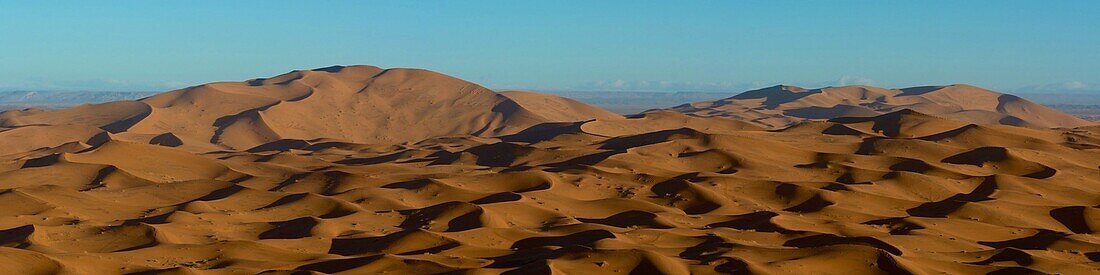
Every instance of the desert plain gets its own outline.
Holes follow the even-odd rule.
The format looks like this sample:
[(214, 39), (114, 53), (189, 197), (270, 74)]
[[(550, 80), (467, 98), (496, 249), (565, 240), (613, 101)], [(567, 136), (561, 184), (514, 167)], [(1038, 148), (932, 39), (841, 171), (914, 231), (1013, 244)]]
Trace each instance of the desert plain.
[(527, 91), (496, 91), (433, 71), (365, 66), (335, 66), (237, 82), (211, 83), (129, 100), (51, 110), (27, 109), (0, 112), (0, 268), (9, 274), (302, 274), (313, 273), (372, 274), (944, 274), (1100, 274), (1100, 126), (1017, 97), (964, 84), (893, 89), (864, 86), (809, 88), (777, 86), (625, 116), (567, 98)]

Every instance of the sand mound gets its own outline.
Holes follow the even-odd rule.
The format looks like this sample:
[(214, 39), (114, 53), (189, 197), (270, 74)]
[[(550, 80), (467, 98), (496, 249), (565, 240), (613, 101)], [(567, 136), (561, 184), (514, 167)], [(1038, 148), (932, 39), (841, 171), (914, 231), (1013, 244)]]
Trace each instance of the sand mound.
[(66, 125), (62, 126), (38, 125), (34, 125), (4, 130), (0, 130), (0, 155), (26, 152), (38, 149), (57, 147), (70, 142), (93, 143), (96, 136), (105, 133), (102, 129), (96, 127), (81, 125)]
[(999, 124), (1043, 128), (1070, 128), (1093, 125), (1093, 123), (1011, 95), (999, 93), (973, 86), (959, 85), (918, 87), (899, 89), (888, 89), (866, 86), (848, 86), (807, 89), (791, 86), (776, 86), (746, 92), (725, 99), (687, 104), (670, 108), (675, 111), (700, 116), (717, 116), (749, 121), (768, 128), (783, 128), (806, 120), (821, 120), (842, 117), (871, 117), (886, 113), (907, 109), (927, 114), (975, 124)]

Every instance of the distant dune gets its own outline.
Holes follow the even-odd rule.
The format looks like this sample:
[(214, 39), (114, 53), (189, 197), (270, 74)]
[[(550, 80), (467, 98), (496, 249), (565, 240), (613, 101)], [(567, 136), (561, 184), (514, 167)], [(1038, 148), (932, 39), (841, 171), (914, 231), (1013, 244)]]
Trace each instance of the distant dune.
[(886, 89), (868, 86), (850, 86), (807, 89), (791, 86), (777, 86), (745, 92), (725, 99), (687, 104), (671, 108), (676, 111), (699, 116), (723, 116), (756, 123), (770, 128), (781, 128), (803, 121), (849, 116), (866, 117), (906, 109), (914, 110), (923, 113), (979, 124), (1001, 124), (1045, 128), (1071, 128), (1089, 125), (1093, 123), (1032, 102), (1013, 95), (1004, 94), (968, 85), (918, 87), (899, 89)]
[(623, 116), (567, 98), (523, 91), (496, 92), (466, 81), (425, 70), (349, 66), (297, 71), (265, 79), (207, 84), (135, 99), (52, 110), (28, 109), (0, 113), (0, 268), (12, 274), (438, 274), (1031, 274), (1095, 274), (1100, 267), (1100, 127), (1028, 101), (967, 85), (892, 90), (862, 86), (807, 90), (787, 85), (752, 91), (724, 99)]

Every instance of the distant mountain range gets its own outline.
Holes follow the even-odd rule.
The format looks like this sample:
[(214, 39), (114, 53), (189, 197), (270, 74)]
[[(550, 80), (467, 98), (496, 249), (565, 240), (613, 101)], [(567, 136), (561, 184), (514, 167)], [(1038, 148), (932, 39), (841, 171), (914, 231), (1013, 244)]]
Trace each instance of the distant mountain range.
[(35, 107), (58, 108), (89, 103), (100, 103), (114, 101), (138, 99), (156, 94), (158, 92), (127, 92), (105, 91), (8, 91), (6, 92), (0, 92), (0, 109), (11, 109), (31, 107)]

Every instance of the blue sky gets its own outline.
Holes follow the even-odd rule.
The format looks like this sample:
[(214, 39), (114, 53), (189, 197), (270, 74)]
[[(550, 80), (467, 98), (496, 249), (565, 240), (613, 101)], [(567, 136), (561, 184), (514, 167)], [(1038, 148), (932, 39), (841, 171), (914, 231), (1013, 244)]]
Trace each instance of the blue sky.
[(276, 75), (287, 71), (341, 64), (370, 64), (385, 67), (412, 67), (432, 69), (498, 89), (571, 90), (740, 90), (783, 83), (811, 87), (863, 83), (889, 87), (958, 83), (968, 83), (1005, 91), (1100, 92), (1100, 15), (1100, 1), (690, 1), (521, 1), (163, 1), (0, 1), (0, 90), (164, 90), (215, 81), (238, 80)]

